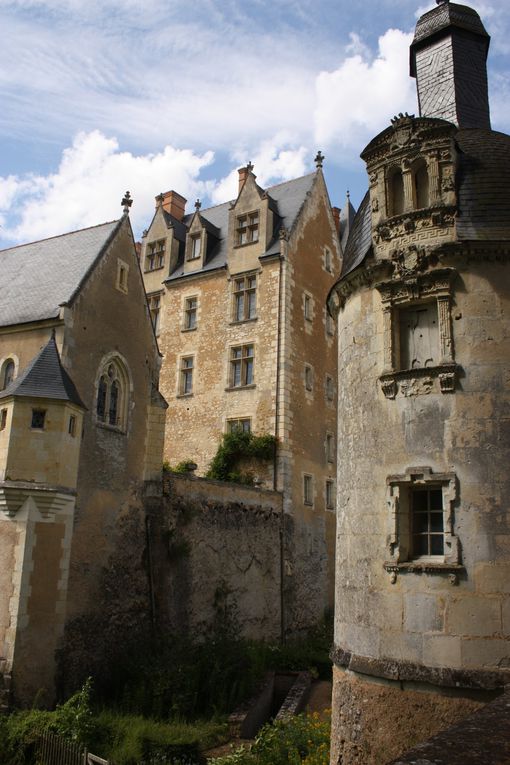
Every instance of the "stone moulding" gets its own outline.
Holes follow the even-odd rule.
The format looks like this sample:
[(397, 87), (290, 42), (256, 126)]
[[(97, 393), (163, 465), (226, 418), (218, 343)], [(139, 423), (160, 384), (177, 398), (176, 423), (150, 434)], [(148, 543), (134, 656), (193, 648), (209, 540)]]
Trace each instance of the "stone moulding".
[(408, 682), (425, 683), (435, 686), (449, 688), (479, 690), (497, 690), (501, 689), (510, 682), (510, 670), (465, 670), (442, 667), (431, 667), (411, 662), (398, 660), (390, 658), (373, 658), (355, 654), (338, 646), (334, 646), (330, 654), (332, 660), (336, 667), (356, 673), (397, 682)]
[(413, 388), (412, 384), (414, 380), (428, 378), (430, 379), (430, 389), (432, 389), (432, 384), (434, 379), (438, 379), (440, 391), (444, 393), (454, 392), (459, 373), (459, 366), (451, 361), (440, 365), (384, 373), (379, 378), (382, 391), (387, 398), (394, 399), (400, 390), (408, 395), (406, 388)]
[(48, 517), (73, 506), (76, 495), (76, 491), (63, 487), (31, 482), (6, 480), (0, 483), (0, 511), (10, 518), (14, 518), (29, 496), (33, 499), (39, 511), (43, 517)]

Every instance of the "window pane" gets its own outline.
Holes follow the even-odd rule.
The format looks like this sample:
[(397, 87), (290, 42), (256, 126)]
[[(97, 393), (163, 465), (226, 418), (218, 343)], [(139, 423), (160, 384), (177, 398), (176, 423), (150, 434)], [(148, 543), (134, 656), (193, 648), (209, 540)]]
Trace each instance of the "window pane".
[(117, 425), (118, 404), (119, 392), (119, 388), (117, 382), (113, 380), (111, 387), (110, 394), (109, 417), (109, 424), (113, 425)]
[(430, 510), (443, 510), (442, 494), (442, 490), (438, 489), (434, 489), (429, 491), (430, 497)]
[(413, 517), (413, 529), (416, 534), (422, 533), (426, 533), (428, 530), (428, 513), (415, 513)]
[(236, 294), (236, 298), (235, 302), (236, 304), (235, 313), (235, 320), (242, 321), (244, 317), (244, 293)]
[(107, 385), (105, 377), (101, 377), (99, 383), (98, 389), (97, 404), (96, 410), (98, 419), (104, 421), (105, 417), (106, 405)]
[(414, 536), (414, 555), (419, 556), (424, 556), (428, 555), (428, 537), (425, 535), (421, 536)]
[(252, 384), (253, 380), (253, 362), (251, 359), (247, 359), (245, 363), (246, 367), (245, 378), (245, 383), (248, 385)]
[(233, 378), (232, 383), (235, 387), (240, 385), (241, 383), (241, 362), (237, 361), (233, 363)]
[(248, 301), (249, 299), (248, 308), (248, 314), (247, 318), (254, 318), (256, 314), (256, 295), (254, 291), (253, 291), (248, 294)]
[(430, 547), (431, 545), (430, 554), (433, 555), (444, 555), (444, 549), (443, 536), (442, 534), (438, 535), (435, 534), (430, 536)]
[(424, 491), (413, 491), (413, 509), (416, 511), (427, 511), (428, 507), (428, 503), (427, 498), (428, 493), (425, 489)]
[(430, 514), (430, 532), (443, 532), (443, 515), (442, 511), (440, 512), (434, 512)]

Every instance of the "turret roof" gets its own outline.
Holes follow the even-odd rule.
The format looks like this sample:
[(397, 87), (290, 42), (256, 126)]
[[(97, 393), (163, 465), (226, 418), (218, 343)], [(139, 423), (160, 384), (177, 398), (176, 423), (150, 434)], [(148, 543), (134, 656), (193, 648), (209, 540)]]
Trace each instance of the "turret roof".
[(71, 378), (62, 365), (54, 337), (52, 336), (48, 342), (17, 378), (13, 380), (7, 388), (0, 392), (0, 400), (12, 396), (17, 397), (21, 396), (28, 397), (51, 399), (67, 401), (83, 408), (85, 407)]

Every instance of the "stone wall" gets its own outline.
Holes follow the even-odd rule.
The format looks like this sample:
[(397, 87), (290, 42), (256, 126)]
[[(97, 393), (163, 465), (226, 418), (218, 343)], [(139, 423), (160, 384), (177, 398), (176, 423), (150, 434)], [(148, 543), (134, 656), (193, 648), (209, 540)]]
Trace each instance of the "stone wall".
[(238, 626), (245, 636), (261, 639), (277, 639), (280, 633), (281, 577), (280, 552), (280, 536), (282, 501), (281, 494), (253, 488), (176, 475), (165, 478), (163, 495), (157, 483), (151, 484), (146, 501), (150, 526), (150, 552), (156, 625), (159, 631), (201, 637), (215, 626)]

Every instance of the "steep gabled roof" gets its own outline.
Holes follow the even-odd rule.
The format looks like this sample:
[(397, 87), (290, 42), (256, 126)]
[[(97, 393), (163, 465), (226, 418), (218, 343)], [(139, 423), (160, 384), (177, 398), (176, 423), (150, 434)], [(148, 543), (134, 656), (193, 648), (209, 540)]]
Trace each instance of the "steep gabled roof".
[(15, 396), (34, 397), (67, 401), (86, 409), (72, 380), (62, 365), (54, 337), (52, 336), (48, 342), (17, 378), (13, 380), (7, 388), (0, 392), (0, 399)]
[(69, 302), (80, 288), (96, 261), (109, 244), (123, 219), (0, 251), (0, 326), (29, 322), (58, 317), (61, 305)]
[(370, 197), (369, 192), (367, 192), (354, 218), (347, 242), (343, 258), (341, 278), (342, 278), (352, 271), (363, 262), (370, 249), (372, 244), (371, 233), (371, 216)]
[[(276, 221), (272, 237), (264, 256), (278, 255), (280, 248), (279, 233), (282, 227), (291, 231), (296, 221), (317, 176), (316, 171), (300, 178), (285, 182), (269, 188), (265, 191), (270, 199), (270, 207), (274, 210)], [(225, 267), (227, 263), (227, 240), (229, 211), (233, 201), (212, 207), (200, 210), (200, 217), (208, 229), (207, 223), (213, 228), (214, 233), (217, 238), (212, 250), (207, 253), (207, 260), (200, 270), (189, 272), (189, 276)], [(166, 280), (168, 282), (184, 276), (183, 261), (183, 254), (181, 253), (177, 266)], [(183, 223), (188, 227), (194, 214), (189, 214), (183, 217)]]

